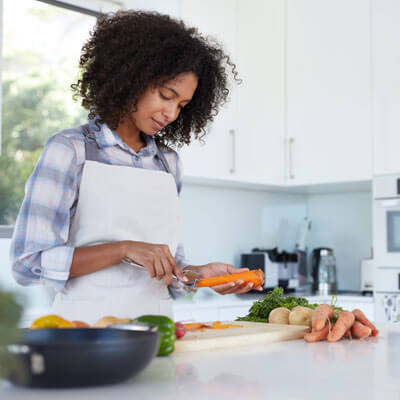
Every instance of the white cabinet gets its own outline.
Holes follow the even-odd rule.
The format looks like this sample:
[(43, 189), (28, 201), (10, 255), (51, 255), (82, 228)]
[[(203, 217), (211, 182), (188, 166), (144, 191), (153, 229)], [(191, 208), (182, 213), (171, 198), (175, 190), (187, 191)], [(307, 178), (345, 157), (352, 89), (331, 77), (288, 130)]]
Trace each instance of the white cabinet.
[(285, 31), (284, 21), (285, 11), (285, 2), (281, 0), (254, 0), (250, 2), (239, 0), (237, 4), (237, 30), (236, 53), (235, 61), (240, 75), (243, 81), (236, 93), (237, 110), (236, 117), (237, 143), (237, 173), (242, 180), (246, 181), (273, 184), (284, 184), (284, 109), (285, 67), (284, 53)]
[[(372, 179), (371, 91), (370, 16), (370, 3), (364, 0), (288, 0), (287, 19), (287, 147), (288, 184), (307, 184), (352, 181)], [(390, 49), (395, 51), (397, 47), (394, 42)]]
[[(208, 0), (200, 2), (193, 0), (181, 0), (181, 17), (190, 24), (197, 26), (201, 32), (214, 35), (224, 43), (244, 83), (234, 87), (229, 105), (217, 117), (211, 127), (204, 146), (193, 143), (182, 151), (185, 175), (228, 179), (276, 185), (297, 185), (369, 180), (372, 176), (371, 63), (371, 3), (364, 0), (286, 0), (254, 0), (250, 3), (243, 0)], [(400, 122), (399, 111), (390, 117)], [(385, 50), (396, 48), (392, 34), (393, 45)], [(390, 71), (395, 74), (395, 67)]]
[(396, 0), (372, 0), (372, 43), (373, 65), (373, 121), (374, 143), (374, 174), (400, 173), (400, 159), (399, 155), (400, 143), (400, 31), (400, 2)]
[(232, 60), (237, 66), (237, 71), (243, 82), (239, 85), (231, 78), (230, 101), (221, 111), (210, 126), (204, 145), (194, 142), (181, 150), (185, 175), (198, 177), (231, 179), (249, 182), (275, 184), (282, 184), (284, 177), (284, 26), (284, 3), (280, 0), (255, 0), (250, 4), (241, 0), (208, 0), (200, 2), (193, 0), (183, 0), (181, 14), (184, 21), (199, 28), (200, 32), (215, 36), (224, 46)]
[[(184, 175), (189, 176), (198, 176), (210, 178), (228, 178), (235, 175), (235, 133), (234, 95), (231, 95), (231, 102), (227, 103), (207, 129), (207, 134), (204, 139), (205, 145), (201, 144), (197, 140), (180, 150), (184, 167)], [(221, 43), (228, 54), (234, 58), (235, 48), (235, 21), (236, 16), (234, 2), (230, 0), (205, 0), (201, 1), (193, 0), (181, 0), (181, 18), (190, 26), (197, 27), (204, 36), (210, 35), (214, 37)]]

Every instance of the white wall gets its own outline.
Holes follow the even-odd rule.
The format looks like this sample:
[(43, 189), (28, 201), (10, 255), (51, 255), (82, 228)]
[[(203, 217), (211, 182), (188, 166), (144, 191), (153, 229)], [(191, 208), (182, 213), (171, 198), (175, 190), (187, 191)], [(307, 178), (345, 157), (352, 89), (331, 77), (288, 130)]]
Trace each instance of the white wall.
[(234, 264), (239, 267), (241, 253), (250, 251), (254, 247), (267, 247), (271, 248), (277, 246), (290, 250), (294, 248), (300, 224), (306, 215), (306, 197), (301, 195), (291, 195), (279, 193), (220, 188), (194, 185), (184, 185), (182, 192), (182, 202), (184, 221), (184, 240), (186, 256), (193, 264), (201, 264), (213, 261), (220, 261)]
[(152, 1), (146, 0), (123, 0), (123, 5), (124, 3), (126, 9), (145, 10), (150, 11), (148, 10), (154, 11), (153, 10), (176, 17), (180, 16), (181, 4), (180, 0), (150, 0)]

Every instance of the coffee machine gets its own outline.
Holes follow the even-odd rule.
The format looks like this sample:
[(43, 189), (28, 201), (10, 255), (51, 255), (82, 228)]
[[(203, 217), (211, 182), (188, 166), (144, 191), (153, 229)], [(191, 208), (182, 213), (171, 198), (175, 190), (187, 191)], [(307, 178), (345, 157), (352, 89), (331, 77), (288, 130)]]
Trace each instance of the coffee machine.
[(291, 253), (285, 251), (279, 252), (278, 248), (266, 249), (255, 248), (249, 253), (245, 253), (241, 255), (241, 267), (252, 269), (262, 269), (265, 274), (265, 281), (263, 287), (265, 291), (272, 290), (274, 287), (279, 286), (283, 288), (284, 292), (293, 292), (299, 287), (299, 254), (295, 252)]
[(336, 262), (332, 248), (324, 247), (313, 249), (311, 256), (311, 268), (313, 280), (313, 292), (322, 295), (326, 295), (333, 294), (337, 293), (337, 285)]

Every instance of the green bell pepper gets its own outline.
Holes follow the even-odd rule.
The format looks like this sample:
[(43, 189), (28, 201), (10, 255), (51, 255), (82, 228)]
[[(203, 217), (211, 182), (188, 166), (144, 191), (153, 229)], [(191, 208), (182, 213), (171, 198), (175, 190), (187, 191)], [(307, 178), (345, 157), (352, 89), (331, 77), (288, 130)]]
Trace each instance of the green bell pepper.
[(159, 349), (157, 355), (166, 355), (171, 354), (174, 350), (174, 344), (176, 340), (175, 326), (174, 322), (168, 317), (160, 315), (144, 315), (132, 320), (135, 322), (141, 322), (146, 323), (157, 326), (158, 330), (161, 334), (161, 337)]

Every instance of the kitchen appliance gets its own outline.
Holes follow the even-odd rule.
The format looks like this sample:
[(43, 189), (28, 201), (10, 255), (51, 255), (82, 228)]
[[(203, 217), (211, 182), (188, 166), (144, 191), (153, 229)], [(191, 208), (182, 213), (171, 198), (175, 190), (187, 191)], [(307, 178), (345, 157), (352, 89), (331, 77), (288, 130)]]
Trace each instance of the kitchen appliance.
[(243, 321), (236, 321), (234, 322), (224, 322), (222, 323), (236, 324), (241, 326), (240, 328), (236, 327), (232, 327), (220, 330), (208, 329), (192, 332), (188, 331), (182, 338), (175, 342), (175, 352), (180, 352), (199, 351), (233, 347), (255, 344), (259, 344), (298, 339), (302, 339), (306, 333), (310, 331), (308, 326), (271, 324)]
[(101, 385), (121, 382), (130, 378), (146, 367), (157, 353), (161, 336), (156, 326), (136, 323), (131, 325), (129, 329), (120, 329), (106, 328), (102, 329), (90, 328), (58, 329), (22, 329), (19, 342), (20, 343), (8, 346), (8, 352), (15, 357), (16, 361), (9, 378), (14, 384), (32, 387), (68, 387)]
[(326, 295), (333, 294), (337, 293), (337, 284), (336, 263), (332, 248), (322, 247), (313, 250), (311, 256), (311, 263), (313, 282), (313, 292), (314, 292), (320, 295)]
[(373, 181), (373, 241), (375, 266), (374, 287), (375, 309), (375, 322), (379, 323), (388, 321), (393, 322), (400, 322), (400, 174), (391, 174), (374, 176)]
[(252, 269), (262, 269), (265, 275), (264, 290), (270, 290), (277, 286), (279, 286), (283, 288), (285, 292), (293, 292), (299, 285), (299, 256), (297, 253), (279, 252), (278, 248), (268, 249), (264, 249), (254, 248), (251, 253), (245, 253), (241, 255), (241, 267)]
[(307, 249), (306, 245), (308, 233), (311, 228), (311, 221), (306, 216), (302, 223), (300, 231), (300, 235), (298, 240), (295, 246), (294, 252), (298, 255), (299, 268), (298, 269), (299, 285), (298, 289), (305, 290), (308, 279), (307, 256)]
[(363, 295), (371, 295), (373, 294), (374, 284), (374, 270), (375, 268), (373, 259), (365, 259), (361, 261), (361, 281), (360, 290)]

